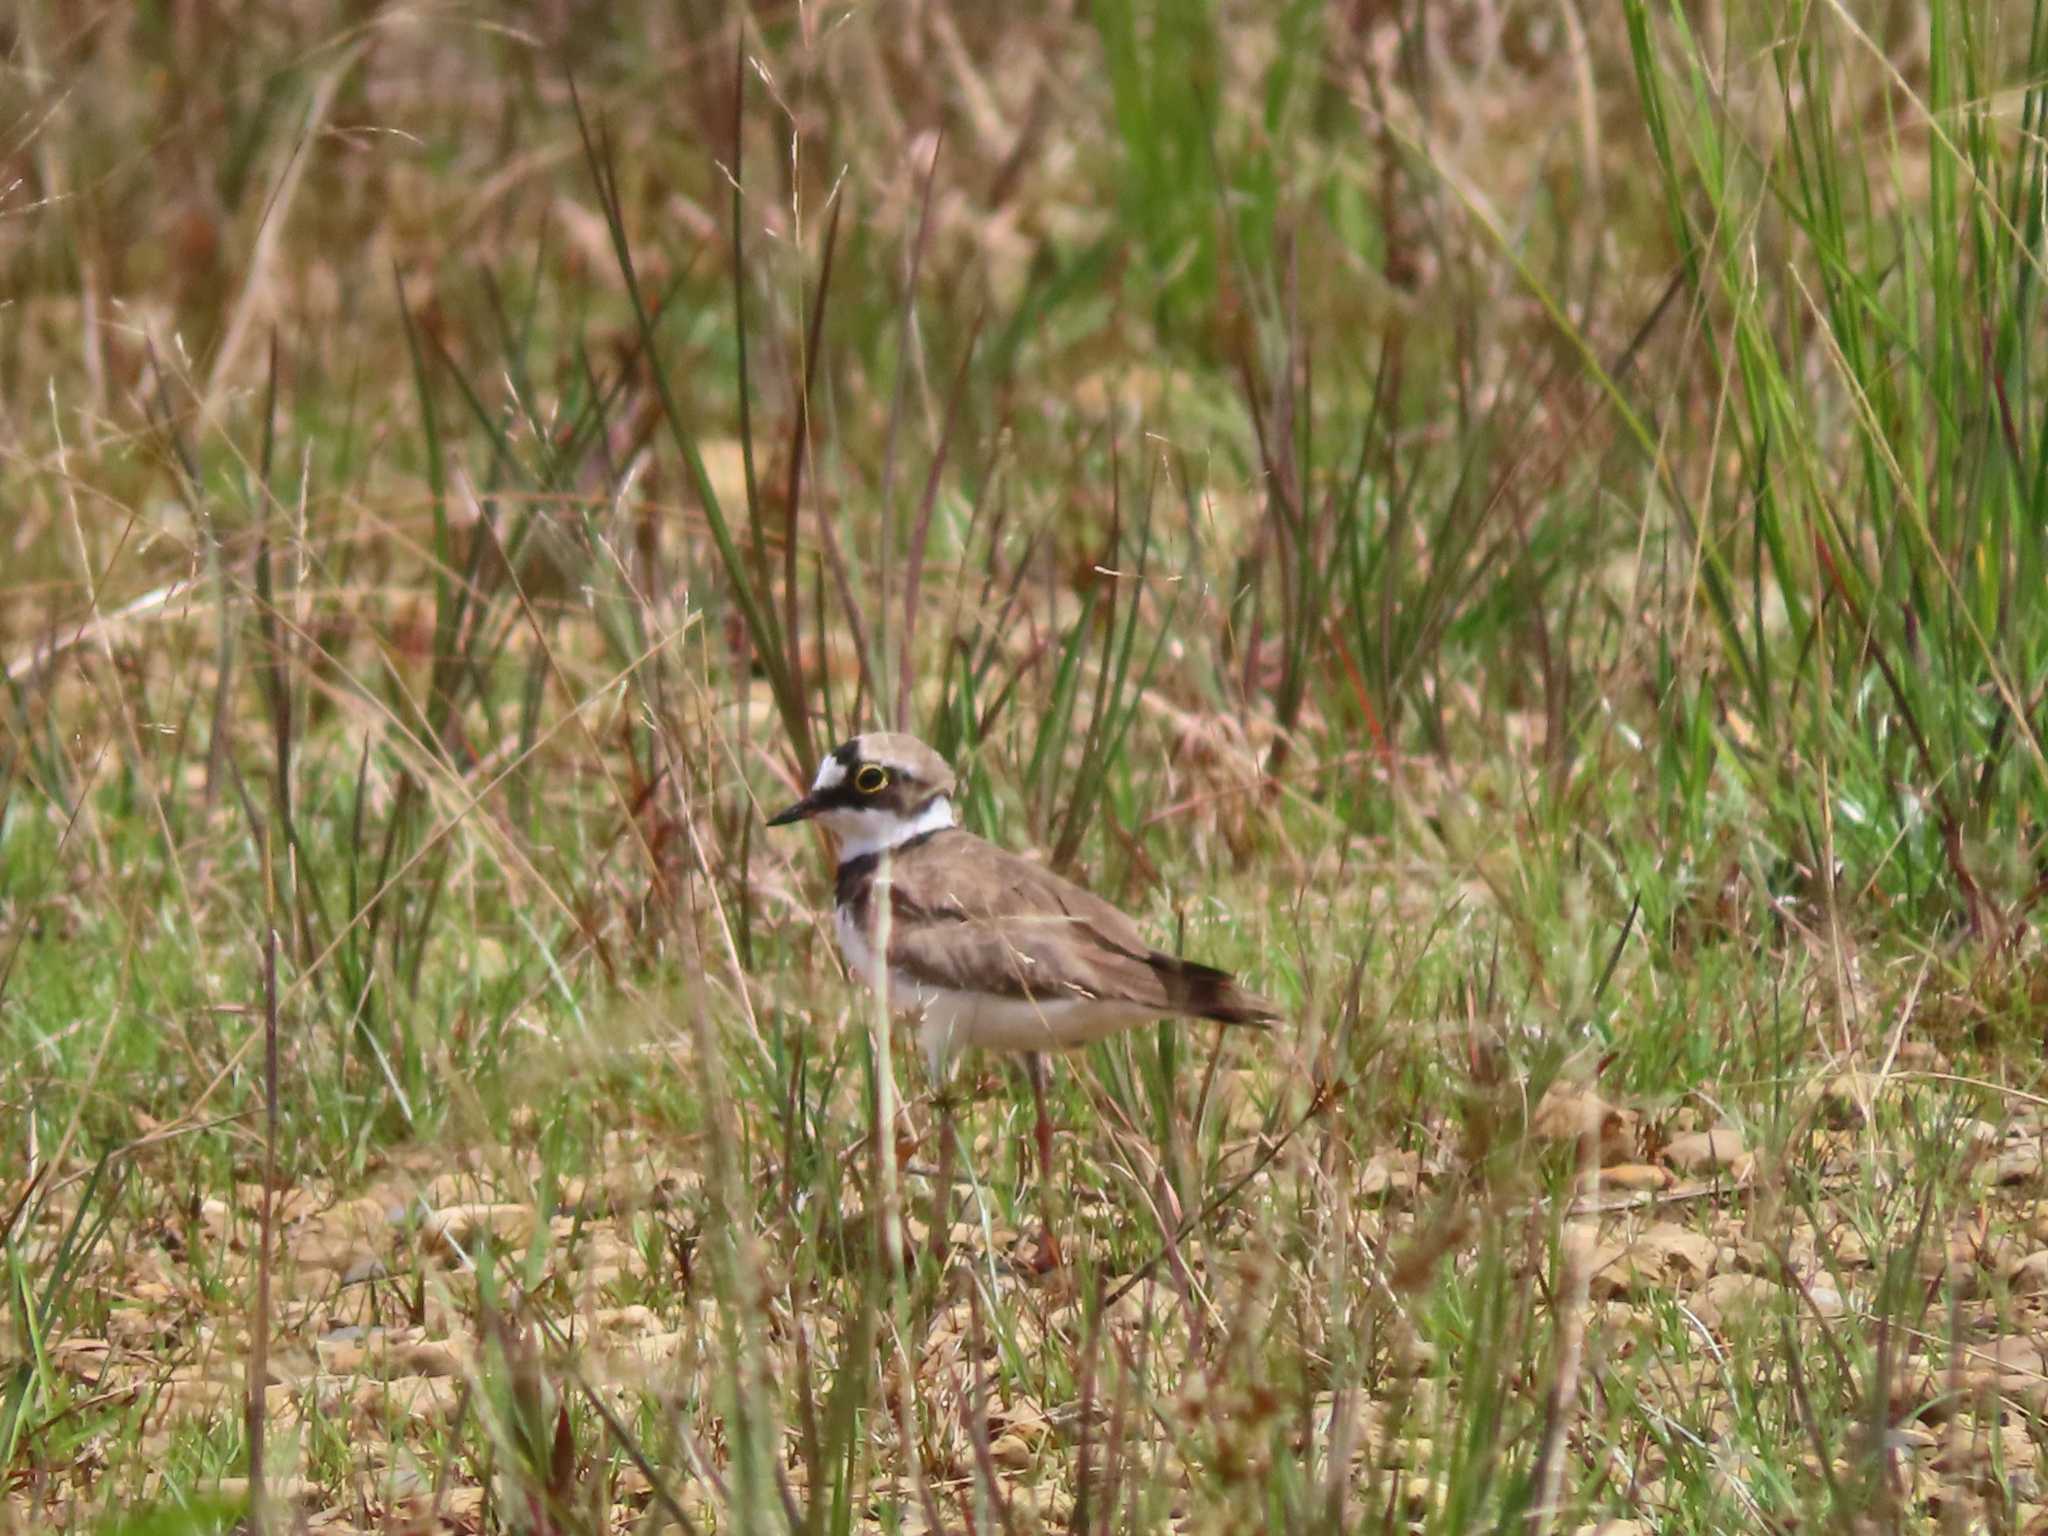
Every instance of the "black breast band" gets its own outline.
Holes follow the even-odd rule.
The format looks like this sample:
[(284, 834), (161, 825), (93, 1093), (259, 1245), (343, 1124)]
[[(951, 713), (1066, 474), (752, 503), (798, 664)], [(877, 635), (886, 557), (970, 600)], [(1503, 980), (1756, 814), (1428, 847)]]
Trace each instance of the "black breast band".
[(885, 852), (898, 853), (920, 845), (948, 828), (935, 828), (910, 838), (888, 850), (874, 850), (843, 861), (838, 865), (835, 880), (835, 901), (840, 907), (864, 905), (865, 888), (874, 875)]

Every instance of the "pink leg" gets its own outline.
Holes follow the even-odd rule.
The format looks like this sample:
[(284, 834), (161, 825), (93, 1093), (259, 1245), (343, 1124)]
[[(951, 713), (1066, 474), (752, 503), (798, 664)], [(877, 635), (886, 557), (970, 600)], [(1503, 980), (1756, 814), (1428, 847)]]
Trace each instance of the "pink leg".
[(1027, 1054), (1025, 1059), (1026, 1069), (1033, 1089), (1036, 1112), (1035, 1128), (1041, 1181), (1050, 1181), (1052, 1174), (1052, 1147), (1053, 1129), (1046, 1103), (1047, 1069), (1044, 1054), (1033, 1052)]
[(1036, 1112), (1035, 1126), (1040, 1175), (1038, 1192), (1041, 1214), (1041, 1241), (1032, 1263), (1040, 1274), (1063, 1268), (1065, 1262), (1061, 1245), (1053, 1231), (1048, 1212), (1048, 1202), (1052, 1184), (1053, 1156), (1052, 1149), (1053, 1129), (1046, 1103), (1047, 1065), (1043, 1054), (1027, 1053), (1025, 1065), (1033, 1089)]

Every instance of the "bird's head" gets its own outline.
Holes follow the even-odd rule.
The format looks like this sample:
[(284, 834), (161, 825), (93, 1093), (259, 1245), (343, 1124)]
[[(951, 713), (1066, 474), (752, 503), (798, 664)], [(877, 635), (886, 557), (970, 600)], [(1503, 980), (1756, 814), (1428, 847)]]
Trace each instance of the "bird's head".
[(871, 732), (849, 739), (828, 755), (820, 766), (807, 795), (767, 820), (771, 827), (817, 818), (839, 838), (842, 859), (893, 847), (912, 838), (954, 824), (951, 800), (956, 778), (945, 760), (921, 741), (901, 733)]

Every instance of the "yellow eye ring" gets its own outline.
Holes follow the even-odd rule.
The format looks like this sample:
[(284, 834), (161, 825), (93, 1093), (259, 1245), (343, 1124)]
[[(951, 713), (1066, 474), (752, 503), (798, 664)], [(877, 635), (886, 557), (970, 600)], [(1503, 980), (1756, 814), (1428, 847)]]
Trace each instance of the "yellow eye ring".
[(887, 770), (877, 765), (869, 764), (861, 767), (855, 775), (854, 783), (857, 790), (864, 794), (874, 794), (879, 792), (889, 783), (889, 774)]

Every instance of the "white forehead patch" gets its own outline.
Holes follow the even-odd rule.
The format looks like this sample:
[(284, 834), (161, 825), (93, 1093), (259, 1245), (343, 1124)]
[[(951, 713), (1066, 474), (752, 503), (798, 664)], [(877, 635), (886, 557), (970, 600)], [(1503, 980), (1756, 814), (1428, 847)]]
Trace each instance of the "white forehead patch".
[(826, 758), (821, 765), (812, 786), (812, 794), (820, 794), (830, 790), (844, 781), (846, 774), (846, 767), (835, 754)]

